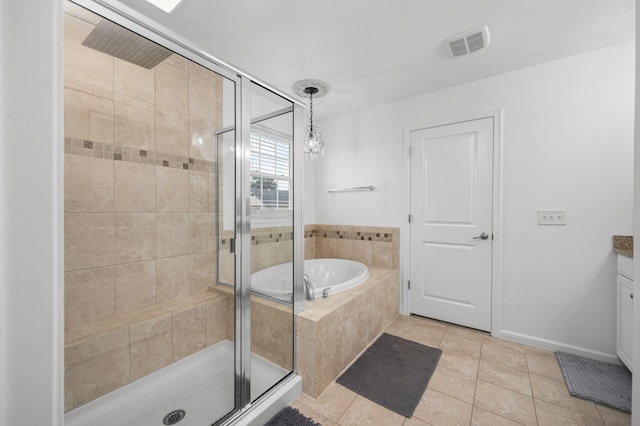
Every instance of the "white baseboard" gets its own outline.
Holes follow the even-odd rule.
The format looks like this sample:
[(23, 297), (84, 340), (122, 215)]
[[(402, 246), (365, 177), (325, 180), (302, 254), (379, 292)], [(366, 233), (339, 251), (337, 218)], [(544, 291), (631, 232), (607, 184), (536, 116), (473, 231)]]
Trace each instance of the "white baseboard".
[(505, 340), (555, 352), (559, 351), (614, 364), (623, 365), (617, 355), (598, 351), (555, 341), (544, 339), (515, 332), (505, 330), (501, 330), (496, 333), (492, 333), (492, 337), (500, 338)]

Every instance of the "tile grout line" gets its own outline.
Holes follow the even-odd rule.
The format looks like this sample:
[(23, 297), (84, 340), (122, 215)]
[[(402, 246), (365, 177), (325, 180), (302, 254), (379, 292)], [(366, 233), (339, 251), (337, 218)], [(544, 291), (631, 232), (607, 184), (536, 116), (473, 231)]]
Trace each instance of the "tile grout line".
[(472, 425), (474, 414), (474, 413), (476, 406), (476, 398), (479, 378), (480, 366), (482, 359), (482, 350), (484, 343), (484, 338), (483, 338), (480, 343), (481, 343), (480, 348), (480, 356), (478, 360), (478, 367), (476, 371), (475, 380), (474, 393), (471, 412), (470, 425)]
[(527, 375), (529, 379), (529, 383), (531, 391), (531, 396), (534, 409), (534, 413), (536, 417), (536, 424), (539, 424), (538, 413), (538, 408), (535, 402), (535, 396), (533, 388), (533, 383), (531, 378), (532, 372), (531, 374), (531, 370), (529, 367), (529, 360), (527, 355), (526, 346), (525, 347), (525, 359), (527, 367)]
[[(478, 387), (480, 363), (483, 361), (482, 354), (482, 349), (485, 343), (484, 338), (481, 342), (480, 351), (480, 355), (477, 359), (479, 364), (475, 374), (475, 383), (473, 403), (471, 404), (472, 410), (470, 423), (473, 421), (473, 412), (476, 407), (482, 408), (476, 405), (477, 387)], [(531, 396), (529, 396), (534, 406), (535, 423), (539, 425), (538, 414), (538, 408), (535, 403), (536, 398), (534, 397), (531, 377), (533, 373), (530, 371), (529, 364), (529, 360), (527, 359), (526, 344), (525, 347), (525, 358), (527, 369), (527, 376), (529, 380), (529, 387), (531, 391)], [(598, 408), (598, 404), (595, 404), (599, 418), (596, 418), (575, 410), (568, 408), (549, 402), (544, 401), (545, 403), (589, 417), (605, 423), (604, 417)], [(486, 382), (498, 387), (522, 395), (526, 397), (527, 395), (491, 382)], [(518, 423), (518, 422), (483, 408), (482, 409), (501, 418)], [(358, 396), (354, 399), (340, 416), (340, 421)], [(449, 326), (447, 326), (440, 341), (440, 347), (443, 340), (449, 330)], [(403, 332), (396, 334), (400, 337), (407, 338), (405, 331), (401, 331)], [(452, 351), (471, 358), (476, 358), (454, 350)], [(446, 396), (450, 396), (448, 394), (431, 389), (433, 391)], [(498, 365), (502, 365), (506, 366), (506, 364), (485, 360), (489, 362), (493, 362)], [(466, 402), (454, 397), (452, 398), (462, 402)], [(443, 369), (450, 370), (446, 367), (442, 367)], [(415, 418), (422, 420), (418, 417)], [(544, 400), (538, 400), (542, 402)]]
[(359, 396), (356, 392), (356, 396), (347, 407), (344, 411), (339, 417), (336, 421), (337, 424), (340, 425), (342, 419), (349, 410), (350, 407), (354, 404), (356, 400), (360, 395)]
[[(532, 376), (539, 377), (546, 380), (550, 380), (556, 382), (562, 382), (562, 385), (566, 388), (566, 383), (564, 380), (560, 380), (550, 377), (545, 376), (540, 374), (536, 374), (530, 371), (529, 372), (529, 377), (530, 383), (532, 390), (532, 397), (534, 401), (534, 406), (537, 415), (537, 406), (535, 402), (537, 400), (545, 403), (583, 416), (602, 421), (604, 423), (605, 421), (597, 407), (598, 405), (597, 403), (593, 402), (596, 408), (596, 412), (598, 413), (598, 418), (594, 417), (579, 410), (563, 406), (556, 403), (539, 398), (536, 398), (533, 392), (533, 383)], [(567, 388), (567, 395), (572, 399), (580, 399), (570, 395)], [(528, 357), (527, 359), (527, 367), (528, 365)]]

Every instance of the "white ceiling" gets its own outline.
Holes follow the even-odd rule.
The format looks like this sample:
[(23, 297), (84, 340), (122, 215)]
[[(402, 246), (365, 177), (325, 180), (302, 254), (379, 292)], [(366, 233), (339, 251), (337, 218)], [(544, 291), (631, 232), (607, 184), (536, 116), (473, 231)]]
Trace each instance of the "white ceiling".
[[(286, 93), (292, 94), (291, 85), (298, 80), (311, 78), (324, 80), (332, 86), (331, 93), (315, 102), (314, 115), (323, 118), (447, 87), (632, 39), (635, 35), (635, 0), (282, 0), (185, 0), (169, 15), (141, 0), (121, 0), (126, 4), (194, 42), (212, 55), (255, 76)], [(480, 25), (488, 25), (492, 42), (488, 48), (463, 57), (449, 58), (442, 45), (445, 37)]]

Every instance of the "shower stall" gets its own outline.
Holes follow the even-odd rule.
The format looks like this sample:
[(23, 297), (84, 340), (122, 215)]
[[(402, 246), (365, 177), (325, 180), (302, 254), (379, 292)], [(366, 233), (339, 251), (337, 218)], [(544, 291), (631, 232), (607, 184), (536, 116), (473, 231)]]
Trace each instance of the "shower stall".
[[(287, 404), (302, 389), (295, 367), (295, 315), (302, 307), (303, 227), (301, 219), (301, 133), (304, 106), (246, 74), (215, 59), (170, 24), (169, 17), (151, 16), (144, 1), (64, 0), (64, 81), (65, 343), (64, 347), (65, 421), (66, 425), (204, 425), (260, 422)], [(251, 291), (251, 274), (286, 262), (294, 265), (290, 276), (282, 280), (288, 298), (274, 298)]]

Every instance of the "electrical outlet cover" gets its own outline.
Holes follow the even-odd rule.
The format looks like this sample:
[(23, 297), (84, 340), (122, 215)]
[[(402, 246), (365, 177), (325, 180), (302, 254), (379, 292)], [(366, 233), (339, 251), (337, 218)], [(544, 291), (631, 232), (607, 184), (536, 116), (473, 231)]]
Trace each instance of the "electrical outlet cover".
[(567, 225), (566, 216), (566, 210), (562, 209), (557, 209), (551, 210), (541, 209), (537, 211), (538, 215), (538, 225)]

